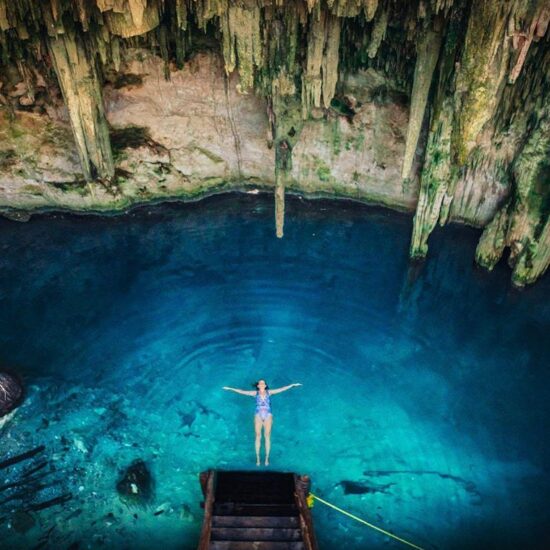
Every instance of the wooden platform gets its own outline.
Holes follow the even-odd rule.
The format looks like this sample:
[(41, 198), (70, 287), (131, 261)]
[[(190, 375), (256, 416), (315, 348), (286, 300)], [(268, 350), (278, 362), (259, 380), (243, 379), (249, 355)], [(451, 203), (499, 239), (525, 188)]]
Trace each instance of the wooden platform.
[(198, 550), (318, 550), (314, 534), (310, 512), (305, 500), (309, 491), (309, 477), (288, 473), (274, 472), (218, 471), (210, 470), (201, 474), (201, 485), (205, 499), (204, 504), (205, 513)]

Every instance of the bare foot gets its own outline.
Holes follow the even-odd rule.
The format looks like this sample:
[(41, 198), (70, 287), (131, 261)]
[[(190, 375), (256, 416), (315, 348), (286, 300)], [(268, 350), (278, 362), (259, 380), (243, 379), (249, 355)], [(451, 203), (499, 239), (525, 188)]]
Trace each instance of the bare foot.
[(265, 465), (268, 466), (269, 464), (269, 460), (267, 457), (265, 460)]
[(260, 466), (260, 459), (261, 458), (257, 457), (256, 466)]

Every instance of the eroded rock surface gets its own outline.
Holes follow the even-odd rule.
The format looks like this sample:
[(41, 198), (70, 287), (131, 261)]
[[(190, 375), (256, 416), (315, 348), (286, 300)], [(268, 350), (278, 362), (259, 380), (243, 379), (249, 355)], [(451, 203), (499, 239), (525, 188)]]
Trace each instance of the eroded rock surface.
[(18, 406), (23, 396), (23, 388), (19, 379), (14, 375), (0, 370), (0, 418), (8, 414)]

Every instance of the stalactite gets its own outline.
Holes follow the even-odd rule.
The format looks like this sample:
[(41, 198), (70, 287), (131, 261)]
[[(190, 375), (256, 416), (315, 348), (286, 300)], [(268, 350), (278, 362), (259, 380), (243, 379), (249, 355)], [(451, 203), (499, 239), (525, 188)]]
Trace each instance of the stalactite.
[(490, 271), (495, 267), (500, 259), (506, 245), (506, 235), (510, 221), (510, 201), (507, 201), (505, 205), (498, 211), (492, 221), (485, 228), (477, 244), (476, 253), (476, 262)]
[(251, 5), (247, 7), (242, 7), (238, 5), (230, 5), (227, 11), (222, 14), (221, 21), (223, 36), (223, 50), (226, 72), (231, 73), (238, 65), (240, 80), (240, 92), (246, 92), (253, 88), (255, 69), (262, 66), (262, 43), (260, 35), (260, 8), (256, 5)]
[(380, 7), (376, 15), (367, 52), (370, 58), (374, 58), (376, 55), (381, 44), (384, 39), (388, 22), (388, 9)]
[(325, 23), (326, 13), (318, 10), (317, 14), (311, 16), (308, 36), (307, 57), (306, 68), (302, 78), (302, 92), (303, 114), (304, 118), (308, 118), (310, 110), (313, 106), (320, 107), (321, 103), (322, 83), (321, 69), (323, 52), (325, 41)]
[(17, 65), (20, 75), (25, 83), (27, 91), (27, 96), (31, 103), (33, 103), (35, 99), (35, 93), (33, 81), (33, 77), (30, 70), (27, 65), (18, 60)]
[(176, 10), (177, 24), (178, 28), (185, 30), (187, 29), (187, 15), (188, 17), (187, 6), (185, 0), (176, 0), (175, 9)]
[(542, 230), (539, 238), (530, 242), (525, 246), (514, 267), (512, 275), (512, 283), (520, 287), (536, 282), (547, 270), (550, 265), (550, 219), (547, 218)]
[(550, 261), (550, 227), (549, 223), (550, 201), (550, 188), (547, 181), (550, 176), (550, 108), (547, 107), (514, 163), (513, 172), (515, 185), (513, 198), (501, 208), (492, 221), (485, 229), (476, 251), (476, 261), (485, 268), (491, 270), (499, 260), (506, 246), (510, 247), (509, 263), (514, 267), (512, 279), (517, 286), (533, 283), (548, 268)]
[(364, 0), (364, 8), (365, 16), (367, 21), (371, 21), (374, 17), (377, 10), (378, 4), (378, 0)]
[(56, 38), (49, 38), (48, 43), (54, 67), (67, 107), (84, 176), (88, 181), (97, 177), (108, 179), (114, 175), (114, 164), (110, 145), (108, 128), (104, 112), (100, 83), (96, 71), (94, 61), (87, 52), (83, 40), (78, 33), (71, 29), (65, 29), (65, 33)]
[(59, 0), (49, 0), (52, 16), (55, 22), (59, 22), (61, 18), (62, 13), (61, 12), (61, 7), (59, 3)]
[(325, 49), (322, 61), (322, 88), (323, 104), (326, 109), (329, 108), (335, 92), (338, 79), (339, 46), (340, 42), (340, 20), (336, 17), (331, 16), (327, 18), (326, 39)]
[(431, 0), (431, 4), (432, 8), (435, 13), (444, 12), (448, 12), (453, 5), (454, 1), (455, 0)]
[(340, 19), (319, 8), (310, 15), (308, 39), (306, 68), (302, 77), (302, 113), (304, 118), (308, 117), (313, 107), (320, 108), (322, 104), (327, 109), (333, 97), (338, 76), (338, 53), (340, 37)]
[(405, 179), (409, 177), (417, 146), (433, 74), (438, 59), (442, 36), (441, 24), (438, 20), (436, 29), (428, 29), (422, 33), (417, 46), (417, 57), (414, 76), (405, 151), (401, 176)]
[(49, 37), (54, 37), (64, 32), (64, 27), (62, 18), (59, 16), (56, 5), (49, 2), (41, 3), (42, 14), (47, 32)]
[(111, 55), (114, 67), (117, 72), (120, 70), (121, 57), (120, 56), (120, 42), (117, 36), (113, 36), (111, 40)]
[(266, 44), (266, 52), (264, 62), (264, 82), (260, 81), (261, 88), (268, 101), (268, 112), (272, 133), (272, 138), (275, 149), (275, 214), (276, 236), (282, 238), (284, 231), (284, 210), (285, 188), (292, 165), (292, 150), (299, 138), (303, 123), (301, 116), (301, 104), (297, 96), (295, 81), (300, 74), (300, 68), (297, 61), (298, 52), (299, 28), (308, 20), (303, 6), (297, 5), (295, 9), (280, 10), (282, 9), (266, 10), (266, 31), (264, 37)]
[(276, 236), (281, 239), (284, 236), (285, 196), (285, 180), (286, 172), (281, 170), (277, 170), (276, 173), (275, 198), (275, 210), (276, 232)]
[(7, 8), (6, 4), (6, 0), (0, 0), (0, 31), (6, 31), (11, 28), (10, 22), (8, 20)]
[(356, 17), (363, 11), (367, 20), (368, 21), (373, 20), (378, 4), (378, 0), (327, 0), (327, 5), (332, 14), (339, 17)]
[(144, 0), (128, 0), (127, 8), (121, 12), (115, 11), (111, 1), (107, 0), (102, 0), (103, 6), (99, 6), (103, 12), (109, 29), (112, 34), (126, 38), (143, 34), (154, 29), (158, 26), (160, 21), (159, 6), (155, 0), (148, 3)]
[(147, 5), (147, 0), (128, 0), (129, 11), (130, 11), (134, 25), (138, 28), (142, 26), (144, 17), (145, 10)]
[(421, 258), (426, 256), (428, 248), (427, 241), (439, 219), (442, 206), (446, 200), (448, 204), (449, 187), (452, 187), (452, 180), (455, 176), (451, 170), (450, 153), (453, 107), (452, 101), (448, 98), (444, 99), (440, 114), (432, 123), (421, 179), (420, 193), (413, 223), (413, 232), (410, 250), (410, 257), (415, 258)]
[(228, 0), (193, 0), (190, 6), (192, 6), (196, 17), (199, 28), (205, 30), (207, 22), (216, 16), (220, 17), (228, 12), (230, 1)]
[[(532, 283), (546, 271), (550, 261), (550, 238), (548, 221), (550, 210), (550, 119), (550, 51), (543, 41), (539, 41), (536, 32), (516, 83), (505, 88), (494, 123), (497, 135), (511, 150), (509, 162), (511, 166), (510, 172), (513, 183), (508, 201), (495, 215), (493, 219), (485, 228), (476, 251), (476, 261), (490, 271), (500, 259), (506, 247), (510, 249), (508, 261), (513, 269), (512, 281), (519, 286)], [(524, 20), (527, 27), (531, 29), (531, 12)], [(511, 66), (517, 68), (518, 56)], [(535, 5), (533, 19), (539, 13)]]
[[(546, 0), (538, 0), (533, 8), (533, 13), (528, 15), (521, 13), (510, 19), (510, 26), (509, 33), (512, 37), (514, 49), (518, 50), (517, 57), (508, 78), (508, 82), (512, 84), (516, 81), (520, 73), (528, 53), (530, 47), (534, 40), (542, 38), (546, 33), (550, 20), (550, 6)], [(527, 30), (516, 29), (515, 18), (522, 22), (530, 19), (530, 23)], [(526, 8), (531, 7), (528, 2), (522, 7)]]
[(76, 8), (78, 15), (78, 17), (84, 31), (87, 32), (89, 29), (89, 21), (90, 15), (89, 11), (90, 7), (88, 2), (85, 0), (76, 0)]
[(430, 123), (430, 127), (425, 157), (420, 178), (420, 192), (413, 224), (413, 231), (410, 249), (410, 256), (414, 258), (421, 258), (426, 256), (428, 248), (427, 240), (439, 220), (442, 224), (446, 221), (452, 198), (457, 175), (451, 164), (451, 141), (453, 125), (454, 105), (453, 98), (450, 92), (454, 85), (454, 70), (457, 45), (456, 36), (461, 26), (461, 18), (459, 10), (453, 16), (448, 27), (444, 46), (442, 50), (438, 74), (438, 79)]
[(89, 37), (94, 43), (94, 48), (99, 55), (102, 64), (106, 65), (110, 60), (111, 41), (112, 39), (108, 29), (104, 26), (102, 26), (94, 33)]
[(514, 2), (506, 3), (493, 0), (481, 0), (472, 5), (472, 13), (469, 18), (463, 51), (456, 78), (455, 108), (456, 112), (452, 138), (452, 159), (455, 165), (462, 166), (466, 163), (468, 156), (474, 147), (483, 127), (492, 118), (499, 99), (499, 92), (507, 71), (510, 54), (510, 43), (505, 38), (505, 32)]

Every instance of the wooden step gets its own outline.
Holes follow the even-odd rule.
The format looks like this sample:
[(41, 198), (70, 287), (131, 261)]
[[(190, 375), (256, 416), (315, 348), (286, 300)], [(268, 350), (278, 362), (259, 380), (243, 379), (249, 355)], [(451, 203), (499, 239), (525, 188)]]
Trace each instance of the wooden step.
[(299, 518), (296, 516), (237, 516), (221, 515), (221, 516), (212, 516), (212, 527), (255, 527), (259, 528), (263, 527), (280, 528), (299, 528)]
[(209, 544), (209, 550), (305, 550), (304, 542), (292, 542), (270, 541), (211, 541)]
[(270, 505), (264, 504), (244, 503), (236, 502), (214, 502), (213, 507), (213, 515), (220, 515), (245, 516), (297, 516), (298, 512), (295, 504), (272, 504)]
[(302, 539), (300, 529), (268, 528), (244, 527), (213, 527), (211, 531), (211, 541), (217, 540), (220, 541), (299, 541)]
[(294, 502), (294, 479), (292, 474), (260, 472), (218, 472), (216, 481), (215, 502), (234, 502), (258, 504), (290, 504)]

